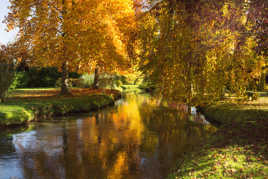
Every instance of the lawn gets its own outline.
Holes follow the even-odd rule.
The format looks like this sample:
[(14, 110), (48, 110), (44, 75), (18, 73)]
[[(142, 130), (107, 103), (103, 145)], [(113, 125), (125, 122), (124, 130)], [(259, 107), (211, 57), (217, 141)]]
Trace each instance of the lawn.
[(99, 109), (106, 106), (114, 104), (114, 100), (120, 97), (120, 95), (117, 91), (111, 90), (98, 90), (84, 89), (76, 88), (71, 90), (71, 95), (66, 96), (62, 96), (58, 95), (60, 90), (53, 88), (47, 89), (21, 89), (11, 92), (5, 103), (0, 104), (0, 126), (4, 127), (23, 124), (30, 121), (37, 120), (35, 121), (52, 119), (56, 116), (63, 116), (72, 113), (83, 113), (88, 112)]
[[(21, 99), (30, 99), (37, 98), (41, 99), (48, 98), (65, 98), (65, 96), (59, 96), (59, 89), (57, 88), (24, 88), (22, 89), (17, 89), (10, 92), (9, 95), (8, 100)], [(119, 93), (119, 92), (115, 90), (102, 89), (98, 89), (80, 88), (71, 88), (71, 94), (73, 95), (68, 97), (76, 97), (95, 94), (106, 94), (111, 95), (116, 98), (118, 97)]]

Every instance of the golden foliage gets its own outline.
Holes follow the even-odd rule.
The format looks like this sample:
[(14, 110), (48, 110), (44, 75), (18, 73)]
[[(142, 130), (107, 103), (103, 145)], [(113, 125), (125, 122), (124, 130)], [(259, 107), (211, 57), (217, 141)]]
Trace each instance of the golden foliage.
[(136, 29), (135, 20), (135, 12), (132, 0), (59, 0), (55, 1), (49, 0), (24, 0), (18, 1), (14, 0), (10, 0), (11, 6), (10, 5), (11, 12), (7, 19), (10, 27), (19, 27), (20, 31), (19, 36), (30, 44), (36, 59), (34, 64), (45, 66), (61, 66), (63, 62), (67, 62), (69, 69), (75, 71), (92, 71), (97, 66), (106, 70), (115, 70), (129, 67), (130, 62), (127, 50), (127, 44), (131, 34)]
[[(250, 34), (253, 22), (247, 19), (246, 7), (242, 4), (229, 2), (215, 3), (200, 4), (169, 1), (163, 1), (157, 8), (146, 14), (138, 26), (141, 29), (138, 40), (141, 45), (140, 60), (141, 68), (148, 77), (157, 84), (160, 89), (160, 93), (166, 98), (170, 100), (178, 100), (190, 104), (199, 104), (213, 101), (224, 97), (225, 93), (235, 93), (238, 95), (243, 95), (251, 81), (258, 80), (260, 76), (263, 62), (263, 57), (255, 52), (256, 40), (254, 34)], [(217, 7), (214, 7), (216, 3)]]

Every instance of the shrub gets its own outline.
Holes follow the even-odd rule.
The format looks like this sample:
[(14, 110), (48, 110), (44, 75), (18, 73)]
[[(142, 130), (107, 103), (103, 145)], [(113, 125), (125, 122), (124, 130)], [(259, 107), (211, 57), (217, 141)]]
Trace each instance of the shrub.
[(30, 78), (28, 73), (24, 72), (16, 72), (14, 75), (14, 79), (10, 87), (10, 89), (23, 88), (29, 87), (28, 86), (28, 85), (30, 82)]
[(123, 79), (121, 75), (113, 74), (106, 74), (104, 73), (100, 75), (98, 83), (100, 88), (117, 89), (121, 88), (121, 87), (124, 83), (125, 78), (124, 77)]
[(60, 73), (58, 72), (56, 68), (40, 68), (42, 69), (34, 68), (30, 68), (29, 71), (17, 72), (16, 71), (14, 81), (11, 86), (12, 89), (19, 88), (29, 88), (36, 87), (34, 88), (41, 87), (54, 87), (58, 78), (60, 77)]
[[(11, 86), (12, 89), (19, 88), (27, 88), (54, 87), (59, 86), (58, 83), (59, 79), (60, 81), (61, 73), (54, 67), (48, 67), (46, 68), (31, 68), (27, 71), (20, 71), (16, 72), (14, 81)], [(69, 75), (70, 78), (76, 78), (80, 77), (80, 75), (76, 73), (72, 72)]]
[(4, 100), (7, 94), (9, 88), (12, 83), (14, 76), (14, 74), (13, 65), (8, 64), (4, 62), (0, 62), (0, 102), (4, 102)]
[(82, 86), (80, 87), (83, 87), (88, 88), (92, 86), (94, 82), (94, 74), (83, 74), (81, 78), (82, 80)]
[[(135, 83), (140, 84), (140, 82), (141, 81), (138, 81), (143, 79), (138, 79), (137, 77), (133, 75), (130, 77), (131, 79), (127, 76), (122, 75), (118, 74), (114, 74), (102, 73), (100, 74), (99, 75), (98, 84), (96, 85), (100, 88), (107, 89), (113, 89), (122, 90), (123, 85), (133, 84)], [(73, 86), (80, 87), (88, 88), (92, 87), (92, 86), (94, 82), (94, 74), (83, 74), (80, 78), (80, 80), (76, 82), (77, 83)], [(77, 84), (79, 85), (76, 85)]]
[(75, 72), (70, 72), (69, 74), (69, 78), (75, 78), (76, 79), (81, 77), (82, 75), (79, 74)]
[(55, 87), (55, 86), (57, 79), (62, 75), (58, 72), (57, 68), (53, 68), (51, 67), (49, 68), (40, 68), (42, 69), (35, 68), (31, 68), (28, 73), (30, 77), (30, 80), (27, 86), (28, 87)]

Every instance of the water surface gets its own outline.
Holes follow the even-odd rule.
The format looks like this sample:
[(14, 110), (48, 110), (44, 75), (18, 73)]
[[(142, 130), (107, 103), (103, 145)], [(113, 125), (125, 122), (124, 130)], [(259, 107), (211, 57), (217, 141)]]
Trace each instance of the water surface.
[(31, 130), (12, 135), (11, 139), (0, 139), (0, 179), (14, 178), (19, 179), (104, 179), (161, 179), (166, 177), (172, 168), (176, 166), (176, 161), (181, 158), (215, 130), (213, 126), (201, 124), (190, 120), (186, 113), (172, 109), (158, 106), (159, 101), (145, 96), (138, 96), (130, 95), (124, 100), (119, 101), (116, 107), (110, 108), (76, 120), (31, 124)]

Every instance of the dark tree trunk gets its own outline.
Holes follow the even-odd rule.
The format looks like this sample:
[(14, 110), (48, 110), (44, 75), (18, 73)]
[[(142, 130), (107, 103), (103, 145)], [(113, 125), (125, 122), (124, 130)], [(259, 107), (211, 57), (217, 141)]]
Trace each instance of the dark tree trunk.
[(92, 88), (94, 89), (98, 89), (98, 83), (97, 85), (99, 78), (99, 72), (98, 68), (95, 68), (94, 76), (94, 80)]

